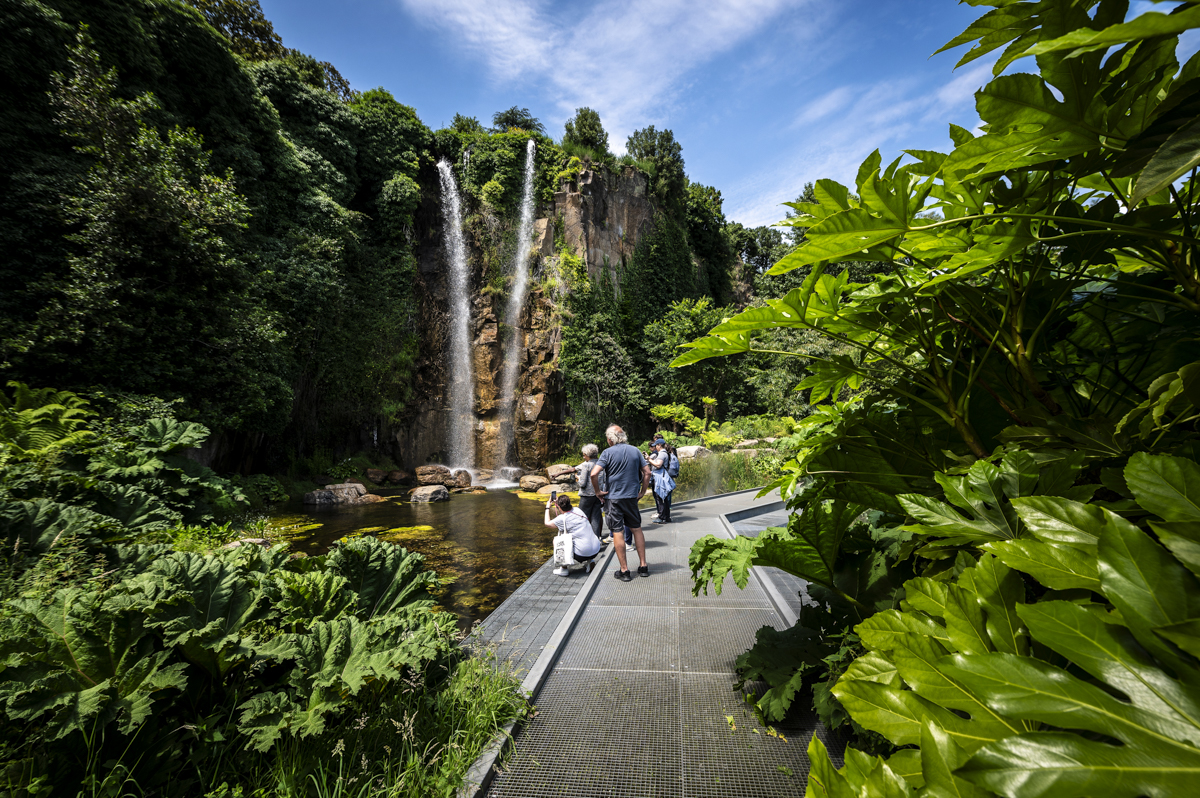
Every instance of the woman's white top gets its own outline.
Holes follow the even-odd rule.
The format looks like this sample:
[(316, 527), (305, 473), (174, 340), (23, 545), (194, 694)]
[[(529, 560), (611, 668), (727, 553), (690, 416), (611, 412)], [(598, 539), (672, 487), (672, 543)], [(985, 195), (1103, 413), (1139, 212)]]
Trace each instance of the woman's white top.
[(557, 515), (552, 521), (560, 531), (571, 535), (574, 554), (583, 557), (589, 557), (599, 552), (600, 548), (600, 542), (593, 531), (589, 519), (575, 506), (571, 511)]

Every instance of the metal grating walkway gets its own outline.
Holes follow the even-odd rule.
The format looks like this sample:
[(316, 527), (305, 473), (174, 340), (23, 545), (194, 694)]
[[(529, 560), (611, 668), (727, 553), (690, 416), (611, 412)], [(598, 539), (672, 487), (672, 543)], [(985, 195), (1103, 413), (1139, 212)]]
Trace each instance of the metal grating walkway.
[[(720, 596), (692, 596), (687, 560), (691, 545), (706, 534), (727, 535), (721, 514), (772, 501), (744, 493), (690, 503), (673, 510), (675, 524), (645, 527), (650, 577), (623, 584), (610, 575), (618, 567), (615, 556), (602, 576), (535, 699), (537, 713), (517, 735), (510, 758), (490, 784), (487, 794), (494, 798), (683, 796), (699, 798), (779, 798), (804, 795), (809, 766), (805, 751), (812, 732), (827, 737), (813, 715), (802, 715), (776, 727), (783, 737), (770, 736), (734, 688), (734, 659), (751, 646), (761, 625), (786, 626), (754, 579), (741, 591), (729, 580)], [(631, 568), (636, 566), (636, 553), (630, 552)]]

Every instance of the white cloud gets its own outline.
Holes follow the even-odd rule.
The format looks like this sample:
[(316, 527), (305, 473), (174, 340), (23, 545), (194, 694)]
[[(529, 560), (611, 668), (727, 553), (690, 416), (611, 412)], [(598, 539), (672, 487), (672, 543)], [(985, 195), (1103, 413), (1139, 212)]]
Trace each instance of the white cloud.
[[(785, 217), (782, 203), (796, 199), (806, 182), (828, 177), (851, 187), (860, 163), (877, 147), (887, 162), (901, 154), (901, 149), (935, 148), (949, 151), (948, 123), (952, 121), (967, 127), (978, 123), (973, 104), (973, 93), (990, 79), (991, 61), (976, 65), (942, 85), (931, 90), (910, 80), (838, 87), (814, 101), (799, 119), (796, 124), (795, 146), (778, 157), (774, 164), (724, 191), (726, 216), (749, 226), (771, 224)], [(934, 127), (940, 127), (938, 141), (913, 139)], [(836, 115), (823, 107), (836, 105)]]
[(613, 147), (618, 148), (634, 125), (660, 124), (693, 70), (742, 43), (771, 24), (785, 11), (794, 11), (799, 5), (788, 0), (657, 0), (600, 0), (580, 18), (577, 8), (559, 12), (540, 0), (399, 0), (420, 22), (446, 33), (454, 43), (485, 63), (493, 79), (502, 84), (525, 81), (548, 86), (563, 120), (573, 114), (575, 107), (588, 106), (600, 110)]

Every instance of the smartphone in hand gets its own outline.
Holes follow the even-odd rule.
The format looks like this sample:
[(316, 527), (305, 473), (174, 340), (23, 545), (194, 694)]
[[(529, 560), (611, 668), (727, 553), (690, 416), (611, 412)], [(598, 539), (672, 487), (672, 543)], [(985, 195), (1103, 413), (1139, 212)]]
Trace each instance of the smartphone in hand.
[(557, 498), (557, 491), (552, 491), (551, 498), (551, 502), (555, 502)]

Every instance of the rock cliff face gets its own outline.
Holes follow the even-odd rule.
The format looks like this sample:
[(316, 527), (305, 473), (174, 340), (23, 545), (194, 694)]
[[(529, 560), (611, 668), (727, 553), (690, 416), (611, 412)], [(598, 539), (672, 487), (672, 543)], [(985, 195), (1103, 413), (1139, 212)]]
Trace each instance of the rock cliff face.
[(632, 255), (637, 244), (653, 223), (654, 208), (647, 194), (647, 178), (632, 167), (625, 167), (618, 172), (582, 170), (574, 183), (566, 184), (554, 197), (554, 214), (562, 218), (565, 239), (568, 246), (585, 261), (589, 277), (596, 278), (607, 268), (619, 288), (620, 271), (616, 265), (625, 263)]
[[(525, 468), (538, 469), (559, 453), (567, 440), (565, 386), (557, 365), (563, 321), (552, 301), (536, 287), (541, 270), (554, 258), (555, 228), (560, 219), (566, 246), (586, 262), (589, 277), (597, 278), (605, 269), (619, 286), (620, 270), (652, 223), (654, 209), (647, 195), (645, 177), (629, 166), (618, 172), (584, 170), (554, 195), (553, 207), (542, 208), (534, 230), (532, 289), (513, 333), (521, 339), (515, 420), (518, 463)], [(419, 330), (421, 347), (413, 390), (414, 403), (404, 421), (389, 432), (395, 459), (409, 469), (429, 462), (444, 462), (448, 425), (448, 337), (449, 329), (448, 260), (442, 245), (440, 200), (435, 192), (425, 194), (418, 216), (418, 270), (416, 280), (420, 302)], [(472, 272), (471, 329), (473, 338), (475, 466), (491, 469), (502, 465), (500, 448), (505, 435), (500, 393), (504, 331), (501, 327), (504, 297), (485, 289), (485, 257), (479, 240), (469, 243)], [(494, 226), (492, 218), (483, 227)]]

